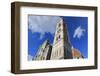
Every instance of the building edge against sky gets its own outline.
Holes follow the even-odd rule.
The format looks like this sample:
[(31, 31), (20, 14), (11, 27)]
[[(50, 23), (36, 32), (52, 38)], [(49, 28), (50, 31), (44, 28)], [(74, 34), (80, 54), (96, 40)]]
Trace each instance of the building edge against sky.
[(55, 33), (53, 45), (52, 46), (49, 42), (49, 40), (45, 40), (43, 44), (39, 47), (38, 52), (37, 51), (35, 58), (34, 56), (33, 60), (52, 60), (67, 59), (71, 59), (75, 58), (79, 59), (80, 58), (85, 58), (83, 56), (78, 49), (73, 48), (75, 47), (72, 48), (72, 46), (70, 42), (70, 40), (68, 36), (68, 30), (67, 30), (63, 20), (63, 18), (61, 18), (61, 20), (57, 23), (56, 28), (56, 32)]

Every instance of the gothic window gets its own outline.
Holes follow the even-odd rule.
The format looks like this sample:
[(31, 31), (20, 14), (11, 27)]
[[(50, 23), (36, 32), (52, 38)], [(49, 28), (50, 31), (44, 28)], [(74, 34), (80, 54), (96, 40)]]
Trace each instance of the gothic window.
[(59, 34), (58, 38), (60, 39), (61, 37)]
[(59, 23), (58, 27), (62, 26), (61, 25), (61, 23)]
[(57, 31), (57, 33), (60, 33), (61, 29), (60, 27)]
[(61, 39), (61, 36), (59, 34), (56, 38), (56, 42), (57, 41)]

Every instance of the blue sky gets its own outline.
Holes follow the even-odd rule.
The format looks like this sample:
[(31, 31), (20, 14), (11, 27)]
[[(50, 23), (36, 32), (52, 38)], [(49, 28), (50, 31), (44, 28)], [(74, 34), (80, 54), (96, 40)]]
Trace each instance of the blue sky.
[[(49, 40), (51, 44), (53, 43), (54, 35), (56, 29), (56, 25), (58, 21), (59, 23), (60, 17), (58, 16), (41, 16), (29, 15), (28, 18), (28, 59), (31, 60), (33, 56), (34, 57), (35, 56), (37, 51), (38, 51), (39, 46), (47, 39)], [(69, 34), (69, 36), (71, 43), (72, 46), (77, 49), (80, 50), (80, 51), (85, 58), (89, 57), (88, 56), (88, 45), (87, 47), (88, 43), (88, 18), (86, 17), (77, 17), (69, 16), (65, 16), (63, 17), (62, 15), (62, 17), (64, 21), (66, 26), (67, 26)]]

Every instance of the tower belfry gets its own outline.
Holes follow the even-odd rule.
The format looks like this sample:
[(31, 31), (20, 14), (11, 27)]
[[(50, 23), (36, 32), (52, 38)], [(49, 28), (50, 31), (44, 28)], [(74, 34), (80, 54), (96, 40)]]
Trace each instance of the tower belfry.
[(64, 23), (63, 18), (61, 18), (61, 20), (57, 23), (55, 35), (53, 45), (51, 54), (51, 58), (49, 59), (71, 59), (72, 57), (72, 53), (70, 41), (68, 37), (68, 31)]

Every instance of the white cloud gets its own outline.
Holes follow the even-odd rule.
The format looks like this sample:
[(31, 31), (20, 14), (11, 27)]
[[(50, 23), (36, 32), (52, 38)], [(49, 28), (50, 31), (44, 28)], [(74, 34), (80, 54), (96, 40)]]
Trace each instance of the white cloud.
[(81, 38), (81, 36), (83, 36), (85, 31), (86, 30), (80, 27), (82, 26), (80, 26), (76, 28), (74, 32), (73, 38), (78, 37), (76, 38)]
[(37, 32), (41, 33), (40, 39), (41, 38), (43, 38), (43, 35), (47, 32), (51, 33), (52, 34), (56, 33), (55, 32), (57, 22), (60, 20), (60, 17), (54, 16), (36, 16), (33, 15), (29, 16), (29, 23), (28, 28), (33, 32), (31, 33)]
[(32, 55), (28, 55), (28, 61), (32, 61), (33, 57)]

